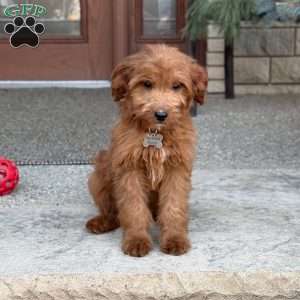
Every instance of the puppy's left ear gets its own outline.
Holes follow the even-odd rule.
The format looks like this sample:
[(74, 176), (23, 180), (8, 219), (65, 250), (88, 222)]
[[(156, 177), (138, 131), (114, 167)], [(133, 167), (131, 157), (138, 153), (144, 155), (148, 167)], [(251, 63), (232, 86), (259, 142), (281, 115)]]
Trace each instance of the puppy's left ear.
[(196, 63), (195, 62), (191, 64), (191, 73), (193, 88), (193, 92), (194, 100), (201, 105), (205, 104), (204, 103), (205, 98), (208, 84), (208, 78), (207, 71), (202, 67)]

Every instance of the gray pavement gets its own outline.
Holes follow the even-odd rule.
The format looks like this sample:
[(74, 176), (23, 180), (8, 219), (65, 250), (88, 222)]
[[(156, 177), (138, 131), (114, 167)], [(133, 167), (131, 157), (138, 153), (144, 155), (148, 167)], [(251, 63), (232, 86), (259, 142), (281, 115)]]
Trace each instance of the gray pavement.
[(287, 168), (300, 169), (300, 95), (279, 95), (277, 96), (248, 96), (238, 97), (233, 100), (225, 100), (221, 98), (209, 97), (206, 105), (200, 108), (200, 112), (198, 117), (194, 119), (196, 128), (198, 128), (198, 158), (196, 166), (200, 168), (218, 169), (223, 168), (228, 168), (241, 169), (246, 168), (250, 169)]
[[(117, 117), (118, 110), (110, 95), (110, 90), (106, 89), (99, 90), (63, 89), (31, 89), (27, 90), (0, 90), (0, 153), (16, 160), (61, 161), (69, 162), (76, 161), (86, 161), (93, 157), (98, 149), (105, 146), (109, 141), (111, 129)], [(250, 96), (238, 97), (234, 100), (226, 100), (210, 95), (205, 105), (199, 108), (199, 116), (193, 119), (199, 135), (197, 167), (218, 169), (223, 168), (300, 168), (300, 95), (280, 95), (278, 96)]]
[(110, 95), (111, 93), (110, 89), (72, 89), (54, 88), (46, 89), (30, 89), (0, 90), (0, 134), (1, 138), (0, 147), (0, 153), (17, 161), (42, 161), (59, 162), (88, 161), (93, 157), (99, 147), (105, 145), (108, 141), (110, 128), (116, 118), (117, 112), (117, 108), (113, 102)]

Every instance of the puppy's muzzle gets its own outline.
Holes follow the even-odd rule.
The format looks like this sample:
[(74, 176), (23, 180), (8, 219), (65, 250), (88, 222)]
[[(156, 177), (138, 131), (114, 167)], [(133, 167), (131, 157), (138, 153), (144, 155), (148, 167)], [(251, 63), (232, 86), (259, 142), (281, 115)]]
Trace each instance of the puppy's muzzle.
[(168, 115), (169, 114), (165, 111), (160, 110), (160, 111), (155, 112), (154, 114), (156, 119), (160, 122), (164, 122)]

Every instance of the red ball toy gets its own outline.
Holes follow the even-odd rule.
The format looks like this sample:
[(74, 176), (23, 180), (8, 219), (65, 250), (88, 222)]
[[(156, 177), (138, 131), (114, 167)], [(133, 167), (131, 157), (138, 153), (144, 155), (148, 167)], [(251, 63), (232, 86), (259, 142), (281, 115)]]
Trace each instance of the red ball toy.
[(0, 196), (3, 196), (9, 194), (14, 190), (18, 183), (19, 179), (19, 172), (17, 167), (14, 162), (9, 160), (4, 157), (0, 157)]

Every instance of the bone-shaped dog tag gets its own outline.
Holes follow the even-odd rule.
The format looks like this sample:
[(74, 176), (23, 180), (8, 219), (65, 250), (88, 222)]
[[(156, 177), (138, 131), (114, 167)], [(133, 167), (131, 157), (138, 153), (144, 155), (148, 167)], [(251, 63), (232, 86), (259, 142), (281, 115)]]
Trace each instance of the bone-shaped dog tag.
[(162, 135), (157, 133), (158, 132), (154, 133), (148, 132), (144, 138), (143, 145), (145, 147), (153, 146), (157, 148), (157, 149), (161, 149), (163, 145), (162, 143), (163, 139), (163, 137)]

